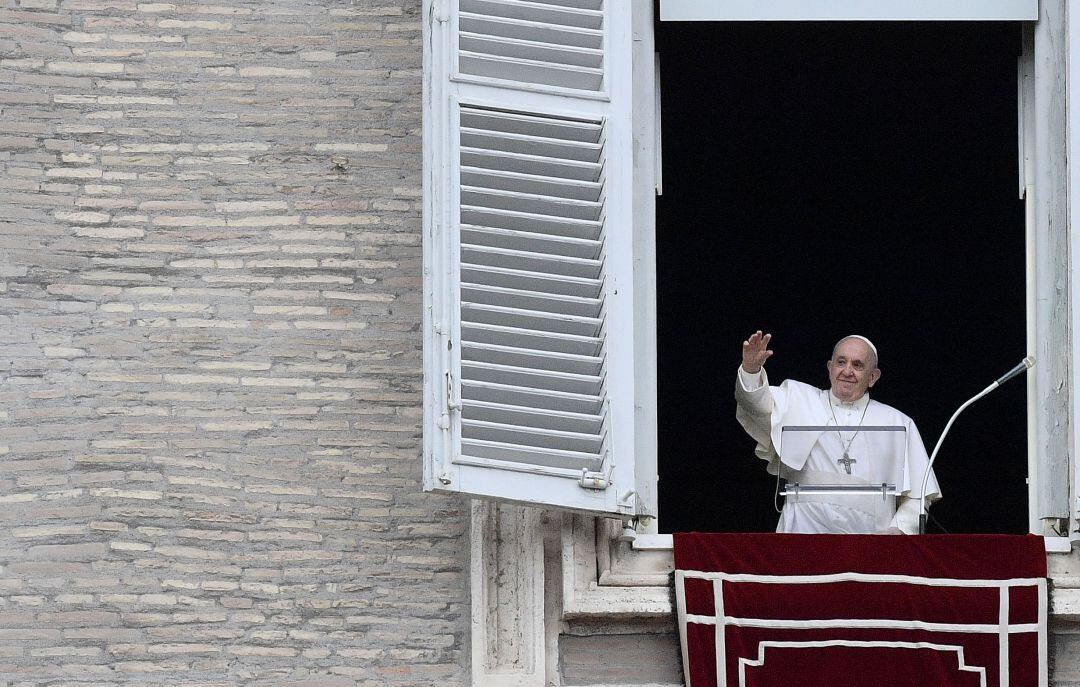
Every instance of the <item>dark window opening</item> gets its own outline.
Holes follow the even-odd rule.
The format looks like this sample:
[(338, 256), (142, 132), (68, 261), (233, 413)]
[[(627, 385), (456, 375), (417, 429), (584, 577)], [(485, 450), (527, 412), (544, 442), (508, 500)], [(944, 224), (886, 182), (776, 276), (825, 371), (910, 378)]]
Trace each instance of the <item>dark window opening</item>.
[[(656, 31), (661, 63), (664, 189), (657, 208), (660, 531), (771, 531), (778, 517), (771, 503), (775, 483), (734, 418), (733, 386), (741, 341), (757, 327), (773, 333), (775, 354), (767, 366), (772, 384), (791, 378), (826, 387), (826, 360), (836, 339), (851, 332), (869, 336), (880, 348), (883, 376), (871, 395), (914, 417), (929, 453), (953, 410), (1025, 356), (1025, 299), (1023, 203), (1018, 197), (1016, 66), (1022, 28), (1012, 23), (660, 23)], [(1025, 387), (1016, 380), (965, 410), (944, 443), (936, 468), (946, 498), (931, 513), (949, 532), (1027, 532)]]

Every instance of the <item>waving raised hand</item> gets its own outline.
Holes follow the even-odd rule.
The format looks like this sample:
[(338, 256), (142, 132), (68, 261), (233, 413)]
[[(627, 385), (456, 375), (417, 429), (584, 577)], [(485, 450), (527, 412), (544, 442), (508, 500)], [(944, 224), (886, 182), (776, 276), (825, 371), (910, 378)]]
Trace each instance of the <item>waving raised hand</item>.
[(759, 329), (742, 343), (742, 367), (747, 373), (754, 374), (760, 371), (765, 361), (772, 356), (773, 352), (767, 348), (771, 339), (771, 334), (763, 334)]

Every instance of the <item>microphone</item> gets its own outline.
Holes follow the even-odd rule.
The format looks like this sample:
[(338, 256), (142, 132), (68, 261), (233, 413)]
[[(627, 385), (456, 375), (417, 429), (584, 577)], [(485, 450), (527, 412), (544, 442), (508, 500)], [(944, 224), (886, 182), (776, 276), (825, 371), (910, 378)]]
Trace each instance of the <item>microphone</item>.
[(920, 495), (921, 506), (919, 520), (919, 534), (925, 534), (928, 515), (928, 509), (926, 499), (926, 488), (933, 464), (940, 448), (953, 423), (963, 410), (1004, 383), (1019, 375), (1034, 366), (1036, 361), (1035, 356), (1027, 356), (1019, 363), (976, 395), (968, 400), (957, 409), (946, 425), (931, 455), (930, 460), (924, 474)]
[(1012, 368), (996, 381), (995, 384), (999, 386), (1005, 383), (1028, 369), (1032, 368), (1036, 361), (1034, 356), (1027, 356), (1022, 361)]

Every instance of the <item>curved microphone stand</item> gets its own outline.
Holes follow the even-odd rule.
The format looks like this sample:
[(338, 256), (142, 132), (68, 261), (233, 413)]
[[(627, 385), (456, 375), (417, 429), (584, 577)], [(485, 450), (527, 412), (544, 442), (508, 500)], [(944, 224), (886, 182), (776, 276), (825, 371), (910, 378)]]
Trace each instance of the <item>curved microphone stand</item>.
[(984, 396), (988, 394), (1006, 382), (1034, 366), (1036, 359), (1032, 356), (1027, 356), (1019, 363), (1004, 375), (961, 405), (954, 413), (947, 423), (934, 448), (928, 465), (924, 473), (920, 494), (920, 500), (921, 504), (919, 520), (919, 534), (925, 534), (928, 515), (928, 510), (926, 496), (926, 490), (930, 473), (940, 448), (953, 423), (963, 410)]

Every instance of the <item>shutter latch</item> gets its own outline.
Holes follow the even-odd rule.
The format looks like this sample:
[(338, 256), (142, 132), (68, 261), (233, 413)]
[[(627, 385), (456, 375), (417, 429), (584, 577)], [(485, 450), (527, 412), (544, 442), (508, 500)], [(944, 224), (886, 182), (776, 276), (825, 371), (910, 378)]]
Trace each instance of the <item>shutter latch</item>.
[[(611, 478), (613, 473), (614, 463), (609, 461), (610, 455), (610, 448), (604, 451), (600, 467), (603, 468), (607, 463), (607, 468), (606, 472), (596, 471), (590, 471), (586, 468), (582, 468), (582, 473), (579, 482), (580, 487), (591, 490), (605, 490), (614, 483)], [(610, 411), (610, 395), (604, 399), (605, 408), (604, 412), (606, 416)], [(613, 441), (613, 428), (609, 431), (608, 442)]]
[(583, 468), (579, 484), (583, 488), (593, 490), (605, 490), (613, 483), (610, 478), (611, 476), (611, 467), (607, 473), (592, 471)]

